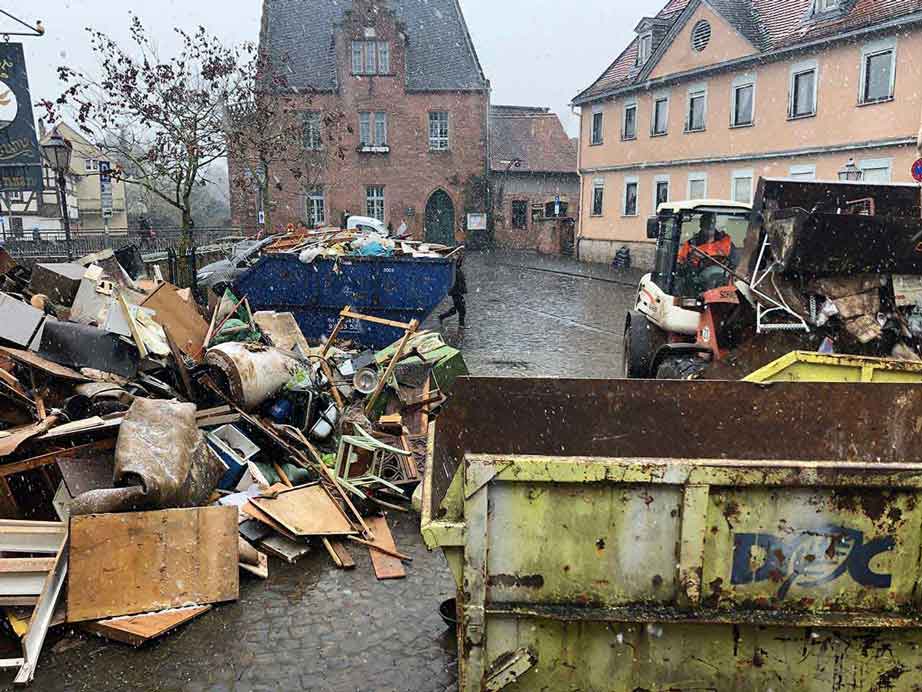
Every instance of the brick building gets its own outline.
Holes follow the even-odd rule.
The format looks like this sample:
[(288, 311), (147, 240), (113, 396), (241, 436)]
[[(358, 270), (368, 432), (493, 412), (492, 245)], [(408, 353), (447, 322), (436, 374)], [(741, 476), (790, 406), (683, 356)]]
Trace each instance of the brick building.
[[(345, 157), (329, 156), (319, 177), (311, 181), (308, 190), (303, 182), (284, 178), (273, 192), (271, 222), (276, 231), (291, 222), (315, 226), (340, 223), (343, 214), (371, 215), (397, 228), (404, 221), (415, 238), (448, 243), (464, 241), (470, 218), (475, 228), (486, 224), (489, 84), (484, 75), (457, 0), (264, 0), (260, 45), (277, 61), (287, 63), (289, 85), (299, 92), (312, 94), (304, 109), (304, 147), (319, 150), (325, 146), (318, 130), (325, 111), (342, 112), (348, 127), (340, 129)], [(256, 195), (234, 191), (231, 208), (235, 223), (245, 228), (256, 228), (260, 201)], [(231, 177), (244, 163), (230, 158)]]
[(575, 221), (579, 213), (580, 182), (577, 164), (577, 141), (569, 137), (558, 117), (547, 108), (514, 106), (492, 106), (490, 122), (492, 199), (495, 243), (500, 247), (535, 250), (547, 254), (569, 253), (572, 248)]

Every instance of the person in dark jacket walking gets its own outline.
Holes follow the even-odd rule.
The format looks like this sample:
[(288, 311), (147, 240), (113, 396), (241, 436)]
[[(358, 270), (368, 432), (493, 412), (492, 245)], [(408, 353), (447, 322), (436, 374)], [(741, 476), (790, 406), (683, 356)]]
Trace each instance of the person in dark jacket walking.
[(465, 328), (466, 312), (466, 305), (465, 296), (467, 292), (466, 281), (462, 266), (463, 264), (463, 255), (458, 261), (455, 274), (455, 280), (449, 294), (453, 302), (452, 308), (446, 312), (439, 315), (439, 320), (440, 324), (447, 318), (457, 314), (460, 328)]

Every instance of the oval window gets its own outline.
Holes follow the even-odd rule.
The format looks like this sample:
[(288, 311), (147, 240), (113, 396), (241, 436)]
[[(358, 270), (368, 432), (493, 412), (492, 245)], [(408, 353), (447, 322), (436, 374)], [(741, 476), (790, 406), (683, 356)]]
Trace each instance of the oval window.
[(703, 51), (709, 43), (711, 36), (711, 26), (707, 20), (700, 20), (694, 27), (691, 35), (692, 47), (697, 52)]

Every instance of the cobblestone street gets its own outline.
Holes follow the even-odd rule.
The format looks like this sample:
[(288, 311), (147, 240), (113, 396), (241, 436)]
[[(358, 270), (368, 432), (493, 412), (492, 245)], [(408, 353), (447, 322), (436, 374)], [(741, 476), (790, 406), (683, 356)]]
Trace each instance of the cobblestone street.
[[(350, 548), (358, 567), (353, 571), (335, 570), (324, 550), (316, 549), (293, 566), (271, 559), (268, 581), (242, 577), (239, 601), (215, 609), (170, 635), (137, 650), (78, 632), (48, 638), (32, 689), (43, 692), (302, 690), (355, 692), (386, 691), (438, 692), (456, 689), (456, 641), (438, 615), (439, 602), (453, 595), (454, 585), (441, 552), (428, 553), (421, 541), (416, 515), (391, 513), (389, 517), (398, 549), (414, 557), (404, 580), (376, 581), (367, 552)], [(472, 374), (513, 376), (616, 377), (620, 370), (620, 344), (624, 313), (632, 299), (637, 273), (616, 273), (605, 267), (581, 266), (574, 261), (511, 253), (471, 253), (465, 264), (468, 286), (468, 329), (461, 331), (454, 320), (446, 321), (444, 330), (450, 342), (462, 348)], [(12, 672), (3, 673), (4, 689), (11, 688)]]

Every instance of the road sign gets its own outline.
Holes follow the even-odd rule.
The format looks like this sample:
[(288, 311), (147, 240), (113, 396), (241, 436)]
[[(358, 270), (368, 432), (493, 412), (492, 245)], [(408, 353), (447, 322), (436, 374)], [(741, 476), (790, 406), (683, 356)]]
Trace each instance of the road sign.
[(914, 179), (918, 182), (922, 183), (922, 159), (918, 159), (912, 166), (912, 175)]

